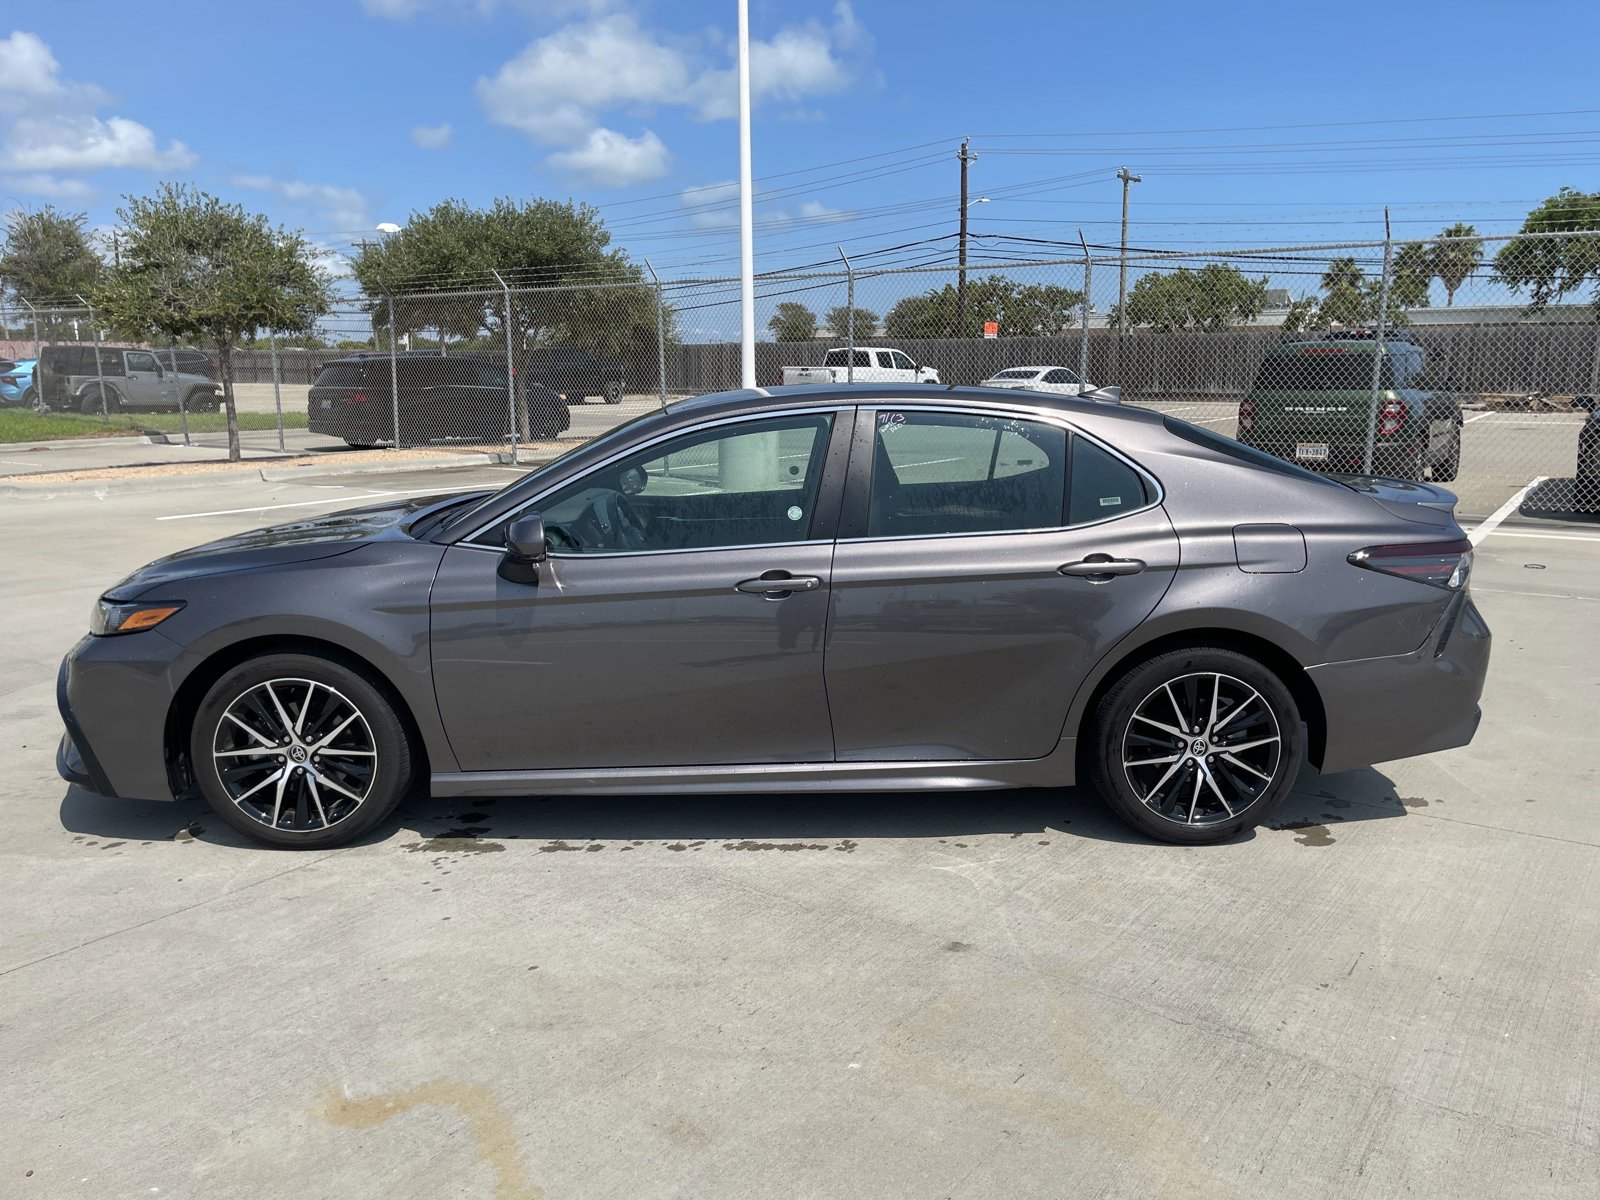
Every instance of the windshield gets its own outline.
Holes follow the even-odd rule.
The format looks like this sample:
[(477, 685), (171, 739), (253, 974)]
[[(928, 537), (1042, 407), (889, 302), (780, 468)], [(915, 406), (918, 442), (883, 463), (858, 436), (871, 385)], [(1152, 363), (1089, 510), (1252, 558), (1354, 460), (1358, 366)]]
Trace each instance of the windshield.
[(477, 503), (452, 512), (439, 527), (441, 531), (472, 523), (471, 518), (493, 506), (503, 494), (511, 489), (520, 487), (530, 479), (552, 471), (579, 453), (593, 447), (605, 446), (625, 436), (635, 425), (659, 417), (659, 411), (652, 411), (632, 419), (590, 441), (577, 443), (552, 460), (531, 468), (528, 473), (484, 497)]

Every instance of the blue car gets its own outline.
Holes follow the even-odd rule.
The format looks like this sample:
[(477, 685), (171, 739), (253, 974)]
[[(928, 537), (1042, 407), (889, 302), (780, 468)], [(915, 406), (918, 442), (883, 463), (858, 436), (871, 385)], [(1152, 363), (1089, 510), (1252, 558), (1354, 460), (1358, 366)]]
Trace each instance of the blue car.
[(34, 384), (35, 359), (14, 360), (0, 359), (0, 404), (9, 407), (24, 406), (39, 409), (39, 394)]

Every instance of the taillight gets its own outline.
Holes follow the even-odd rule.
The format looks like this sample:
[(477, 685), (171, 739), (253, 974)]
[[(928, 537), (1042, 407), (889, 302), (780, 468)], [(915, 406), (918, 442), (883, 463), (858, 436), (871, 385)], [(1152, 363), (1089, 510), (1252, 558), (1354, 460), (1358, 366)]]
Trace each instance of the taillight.
[(365, 404), (368, 399), (364, 392), (355, 392), (347, 398), (347, 403), (352, 404)]
[(1410, 543), (1367, 547), (1349, 554), (1348, 561), (1356, 566), (1450, 590), (1457, 590), (1466, 584), (1473, 560), (1472, 543), (1465, 538), (1446, 542)]
[(1378, 432), (1380, 437), (1389, 437), (1399, 432), (1405, 427), (1408, 417), (1407, 405), (1401, 400), (1385, 400), (1381, 406)]
[(21, 382), (22, 377), (15, 375), (5, 375), (0, 377), (0, 383), (11, 384), (16, 384)]
[(1241, 435), (1253, 431), (1255, 421), (1254, 402), (1251, 397), (1247, 396), (1240, 400), (1237, 419), (1237, 430)]

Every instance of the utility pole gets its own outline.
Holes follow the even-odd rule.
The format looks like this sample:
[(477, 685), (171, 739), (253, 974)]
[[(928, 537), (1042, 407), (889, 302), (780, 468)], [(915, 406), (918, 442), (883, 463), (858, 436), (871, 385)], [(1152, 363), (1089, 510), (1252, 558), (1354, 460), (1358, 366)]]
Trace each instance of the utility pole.
[(966, 281), (968, 222), (968, 164), (978, 158), (977, 154), (969, 149), (970, 139), (964, 138), (958, 153), (960, 165), (958, 263), (959, 263), (956, 330), (955, 336), (964, 336), (966, 311)]
[(1124, 166), (1119, 168), (1117, 176), (1122, 182), (1121, 246), (1118, 311), (1118, 328), (1119, 336), (1125, 335), (1127, 331), (1126, 305), (1127, 293), (1127, 261), (1129, 189), (1131, 184), (1141, 182), (1141, 176), (1132, 174)]

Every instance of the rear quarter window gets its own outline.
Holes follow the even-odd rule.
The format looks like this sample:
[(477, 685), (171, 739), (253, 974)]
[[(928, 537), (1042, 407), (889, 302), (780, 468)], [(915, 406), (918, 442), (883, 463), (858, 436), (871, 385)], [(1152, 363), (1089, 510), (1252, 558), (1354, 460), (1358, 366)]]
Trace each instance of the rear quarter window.
[(313, 386), (320, 387), (345, 388), (362, 387), (364, 382), (364, 371), (360, 365), (352, 363), (339, 363), (326, 366), (318, 376)]
[(1144, 478), (1130, 466), (1100, 446), (1079, 435), (1072, 440), (1071, 467), (1069, 472), (1068, 525), (1077, 525), (1102, 520), (1143, 507), (1149, 502)]

